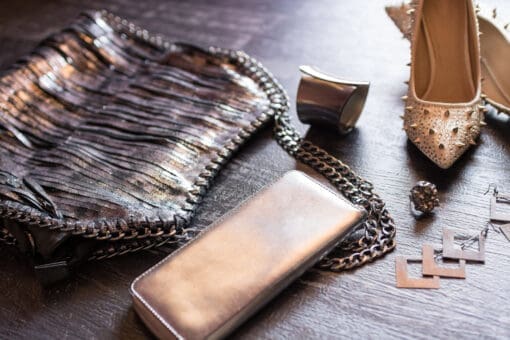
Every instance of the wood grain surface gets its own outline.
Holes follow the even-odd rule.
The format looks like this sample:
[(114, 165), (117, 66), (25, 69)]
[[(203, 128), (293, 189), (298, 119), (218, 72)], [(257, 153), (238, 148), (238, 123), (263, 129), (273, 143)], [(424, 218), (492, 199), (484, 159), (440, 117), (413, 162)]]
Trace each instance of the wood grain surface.
[[(397, 250), (384, 258), (357, 270), (340, 274), (311, 270), (238, 330), (232, 337), (252, 339), (299, 338), (510, 338), (510, 243), (500, 234), (489, 232), (485, 265), (468, 264), (466, 280), (442, 279), (440, 290), (408, 290), (395, 288), (395, 255), (420, 255), (422, 243), (440, 243), (442, 227), (448, 227), (465, 234), (474, 234), (487, 224), (489, 212), (489, 195), (484, 196), (490, 183), (497, 183), (501, 191), (510, 193), (510, 119), (490, 112), (480, 145), (469, 152), (448, 171), (439, 170), (406, 140), (399, 117), (404, 108), (399, 98), (406, 93), (405, 81), (408, 77), (409, 46), (384, 12), (384, 6), (392, 0), (329, 0), (313, 1), (297, 0), (215, 1), (113, 0), (106, 2), (99, 0), (3, 1), (0, 5), (0, 68), (4, 69), (30, 50), (44, 37), (69, 23), (81, 10), (106, 8), (170, 39), (185, 41), (205, 46), (214, 45), (241, 49), (257, 58), (277, 76), (294, 102), (299, 75), (298, 65), (314, 64), (325, 70), (346, 78), (371, 81), (372, 85), (366, 107), (356, 130), (344, 138), (332, 132), (300, 125), (300, 129), (309, 138), (348, 163), (363, 176), (372, 180), (398, 223)], [(161, 251), (153, 251), (85, 265), (69, 280), (49, 289), (40, 287), (26, 259), (10, 249), (2, 248), (0, 252), (0, 338), (61, 339), (147, 338), (151, 335), (132, 310), (128, 288), (131, 281), (166, 255)], [(238, 204), (243, 199), (292, 168), (306, 169), (291, 158), (272, 139), (271, 129), (267, 128), (246, 145), (220, 174), (199, 210), (194, 222), (195, 227), (204, 227)], [(442, 205), (431, 218), (416, 220), (409, 210), (408, 191), (420, 178), (437, 183)], [(499, 7), (499, 14), (510, 19), (510, 3), (505, 0), (486, 0), (488, 4)], [(293, 121), (298, 123), (293, 109)]]

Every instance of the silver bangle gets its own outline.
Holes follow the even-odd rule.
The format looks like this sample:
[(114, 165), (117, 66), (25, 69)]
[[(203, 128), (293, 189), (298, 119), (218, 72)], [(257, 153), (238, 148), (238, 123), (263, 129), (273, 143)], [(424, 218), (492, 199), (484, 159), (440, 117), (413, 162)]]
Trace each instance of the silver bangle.
[(347, 134), (353, 129), (362, 112), (368, 94), (370, 83), (366, 82), (349, 81), (343, 80), (331, 75), (326, 74), (312, 66), (301, 66), (300, 69), (302, 75), (297, 94), (297, 113), (300, 121), (306, 124), (329, 126), (336, 128), (342, 134)]

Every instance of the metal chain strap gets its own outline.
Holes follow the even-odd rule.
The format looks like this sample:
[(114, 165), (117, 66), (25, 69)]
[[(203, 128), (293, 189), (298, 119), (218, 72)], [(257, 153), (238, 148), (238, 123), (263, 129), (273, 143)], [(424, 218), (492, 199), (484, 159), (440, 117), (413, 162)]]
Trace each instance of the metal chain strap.
[(341, 271), (361, 266), (393, 250), (396, 245), (395, 237), (396, 229), (394, 221), (387, 210), (384, 202), (373, 190), (373, 185), (359, 176), (344, 163), (312, 143), (303, 139), (292, 125), (286, 108), (278, 108), (275, 117), (275, 124), (274, 131), (277, 142), (292, 156), (311, 167), (322, 175), (340, 192), (354, 204), (361, 206), (367, 211), (367, 220), (331, 253), (318, 264), (319, 268), (334, 271)]

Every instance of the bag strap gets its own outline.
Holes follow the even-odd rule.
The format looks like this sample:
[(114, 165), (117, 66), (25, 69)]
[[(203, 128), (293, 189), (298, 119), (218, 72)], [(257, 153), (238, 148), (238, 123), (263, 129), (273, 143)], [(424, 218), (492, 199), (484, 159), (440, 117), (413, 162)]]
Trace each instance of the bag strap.
[(387, 210), (384, 202), (373, 190), (373, 185), (359, 176), (344, 163), (312, 143), (303, 139), (291, 123), (288, 111), (288, 98), (282, 98), (282, 104), (275, 108), (275, 121), (274, 132), (277, 142), (292, 156), (303, 163), (308, 165), (323, 176), (344, 196), (354, 204), (361, 206), (367, 211), (367, 219), (318, 264), (319, 268), (335, 271), (341, 271), (361, 266), (378, 258), (393, 250), (396, 246), (396, 227), (393, 219)]

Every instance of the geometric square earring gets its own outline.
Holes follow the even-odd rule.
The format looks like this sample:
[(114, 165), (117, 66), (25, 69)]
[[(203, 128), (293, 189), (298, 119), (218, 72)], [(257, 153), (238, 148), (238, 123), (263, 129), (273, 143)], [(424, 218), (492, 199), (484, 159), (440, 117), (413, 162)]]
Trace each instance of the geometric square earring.
[(490, 218), (492, 221), (509, 222), (510, 222), (510, 212), (502, 212), (498, 211), (497, 207), (502, 205), (505, 204), (510, 207), (510, 201), (507, 197), (503, 196), (498, 196), (500, 195), (496, 194), (491, 198), (490, 207)]
[(443, 230), (443, 257), (451, 259), (463, 259), (463, 260), (480, 262), (484, 263), (485, 259), (485, 238), (482, 233), (478, 237), (478, 251), (468, 250), (464, 250), (454, 244), (455, 231), (445, 228)]
[(507, 239), (509, 242), (510, 240), (510, 223), (508, 224), (507, 224), (500, 226), (500, 229), (501, 231)]
[(466, 275), (465, 269), (466, 263), (464, 259), (459, 260), (459, 267), (455, 268), (443, 267), (439, 266), (435, 261), (434, 250), (433, 246), (429, 244), (425, 244), (422, 249), (423, 275), (436, 275), (441, 277), (458, 278), (465, 279)]
[(396, 288), (407, 288), (430, 289), (436, 289), (440, 288), (440, 282), (439, 276), (433, 276), (429, 278), (408, 278), (408, 262), (422, 262), (421, 258), (409, 258), (404, 256), (396, 256)]

